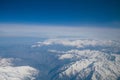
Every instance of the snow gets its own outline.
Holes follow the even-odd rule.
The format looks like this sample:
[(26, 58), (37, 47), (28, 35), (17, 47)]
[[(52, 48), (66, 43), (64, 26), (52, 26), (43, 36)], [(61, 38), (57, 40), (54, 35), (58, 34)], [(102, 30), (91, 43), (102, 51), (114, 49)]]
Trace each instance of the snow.
[(62, 60), (63, 59), (68, 59), (73, 57), (73, 55), (71, 54), (66, 54), (62, 55), (58, 58)]
[(12, 58), (0, 58), (0, 80), (25, 80), (27, 79), (31, 80), (35, 80), (35, 76), (38, 74), (38, 70), (36, 70), (36, 69), (29, 66), (13, 66), (13, 65), (12, 61), (15, 59)]
[[(84, 50), (80, 51), (82, 50), (78, 51), (80, 50), (72, 50), (67, 52), (65, 52), (67, 53), (60, 56), (60, 57), (64, 55), (68, 55), (67, 54), (74, 56), (74, 61), (76, 58), (76, 61), (71, 64), (72, 63), (65, 65), (67, 66), (63, 66), (61, 69), (62, 72), (62, 70), (64, 71), (59, 74), (60, 78), (61, 77), (64, 75), (66, 75), (70, 77), (71, 75), (74, 76), (72, 75), (77, 75), (79, 72), (79, 75), (78, 76), (82, 78), (82, 79), (87, 78), (88, 75), (91, 74), (92, 70), (93, 71), (93, 75), (91, 77), (92, 80), (96, 80), (98, 78), (96, 77), (99, 73), (100, 76), (98, 77), (102, 78), (99, 80), (116, 80), (120, 75), (120, 55), (116, 54), (113, 54), (113, 55), (98, 51)], [(109, 58), (114, 57), (115, 57), (115, 61), (114, 59), (112, 60)]]

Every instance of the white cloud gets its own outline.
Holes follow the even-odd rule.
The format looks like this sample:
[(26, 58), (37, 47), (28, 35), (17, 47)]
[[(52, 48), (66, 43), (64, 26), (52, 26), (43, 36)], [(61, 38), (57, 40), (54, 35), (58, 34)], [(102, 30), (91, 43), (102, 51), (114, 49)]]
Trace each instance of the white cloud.
[(11, 58), (0, 58), (0, 80), (27, 80), (25, 79), (29, 80), (27, 79), (31, 80), (35, 80), (35, 76), (39, 73), (38, 72), (36, 69), (29, 66), (13, 66), (15, 65), (11, 62), (15, 59)]
[(46, 40), (42, 42), (37, 42), (36, 44), (32, 45), (32, 47), (36, 47), (45, 46), (57, 44), (65, 46), (71, 46), (79, 48), (83, 48), (88, 46), (93, 47), (100, 46), (104, 47), (115, 46), (113, 47), (117, 46), (117, 48), (119, 44), (120, 46), (120, 43), (110, 40), (96, 40), (82, 39), (76, 40), (62, 39), (50, 39)]

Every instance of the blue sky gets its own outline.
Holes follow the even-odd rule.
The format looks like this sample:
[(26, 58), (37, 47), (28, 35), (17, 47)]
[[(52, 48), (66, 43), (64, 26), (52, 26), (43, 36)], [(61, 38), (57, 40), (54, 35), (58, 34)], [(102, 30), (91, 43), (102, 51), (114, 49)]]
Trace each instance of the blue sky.
[(0, 37), (32, 37), (51, 38), (81, 38), (100, 39), (119, 39), (120, 37), (119, 32), (120, 34), (120, 1), (118, 0), (0, 0)]
[(104, 26), (109, 26), (119, 27), (120, 25), (120, 1), (118, 0), (0, 0), (0, 23), (22, 23), (33, 24), (58, 25), (65, 25), (69, 26), (70, 25), (74, 26), (87, 25), (95, 25), (103, 27)]

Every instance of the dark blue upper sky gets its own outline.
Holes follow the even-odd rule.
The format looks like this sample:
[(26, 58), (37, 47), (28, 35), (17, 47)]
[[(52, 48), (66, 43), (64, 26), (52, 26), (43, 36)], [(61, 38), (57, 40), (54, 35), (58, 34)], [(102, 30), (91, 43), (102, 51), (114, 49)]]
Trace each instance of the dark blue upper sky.
[(118, 0), (0, 0), (0, 23), (33, 23), (41, 24), (66, 25), (83, 25), (87, 24), (108, 25), (116, 24), (120, 24), (120, 1)]

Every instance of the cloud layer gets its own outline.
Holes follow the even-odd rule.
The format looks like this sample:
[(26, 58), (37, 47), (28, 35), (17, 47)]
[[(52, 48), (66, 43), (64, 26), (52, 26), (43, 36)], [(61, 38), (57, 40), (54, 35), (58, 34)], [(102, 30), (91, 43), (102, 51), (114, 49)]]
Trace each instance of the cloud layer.
[(53, 26), (45, 25), (47, 26), (43, 25), (33, 25), (17, 24), (0, 24), (0, 36), (5, 37), (3, 36), (22, 37), (33, 37), (48, 38), (74, 38), (89, 39), (108, 39), (106, 40), (110, 39), (117, 40), (115, 39), (119, 40), (120, 38), (120, 34), (119, 36), (120, 30), (119, 28), (110, 28), (106, 27), (106, 28), (101, 27), (103, 28), (98, 27), (86, 26), (77, 26), (79, 27), (71, 26)]
[(42, 42), (38, 42), (35, 44), (31, 46), (34, 47), (38, 47), (47, 46), (62, 45), (64, 47), (72, 47), (80, 49), (83, 48), (89, 48), (87, 49), (91, 48), (96, 49), (98, 46), (98, 48), (103, 50), (104, 51), (106, 50), (109, 51), (107, 50), (112, 51), (119, 52), (120, 46), (120, 41), (106, 40), (94, 40), (84, 39), (80, 39), (76, 40), (75, 38), (75, 40), (65, 39), (49, 39), (47, 40), (46, 40)]

